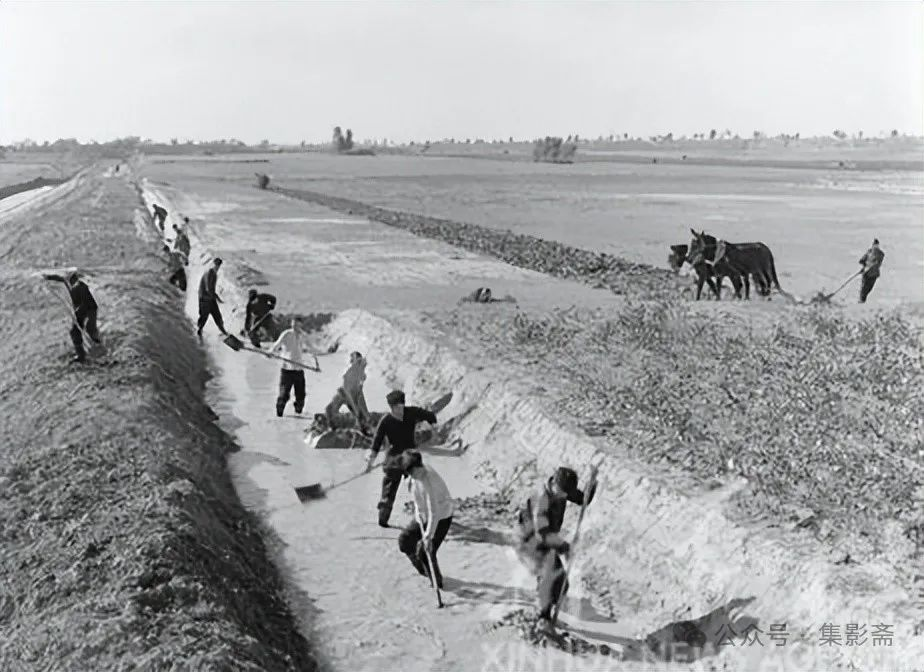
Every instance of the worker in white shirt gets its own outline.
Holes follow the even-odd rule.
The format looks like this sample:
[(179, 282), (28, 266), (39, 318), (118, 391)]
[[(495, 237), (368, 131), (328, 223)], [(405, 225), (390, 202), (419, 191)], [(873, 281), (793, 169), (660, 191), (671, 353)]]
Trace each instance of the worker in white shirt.
[(365, 369), (367, 363), (360, 352), (355, 351), (350, 354), (350, 362), (342, 377), (342, 384), (335, 393), (330, 403), (326, 406), (325, 411), (330, 428), (335, 428), (334, 417), (343, 405), (347, 406), (356, 419), (360, 431), (365, 435), (369, 435), (368, 423), (370, 418), (363, 390), (363, 384), (366, 378)]
[[(290, 392), (294, 389), (294, 407), (297, 414), (301, 413), (304, 407), (306, 392), (304, 369), (288, 362), (283, 362), (280, 373), (279, 386), (279, 392), (276, 403), (276, 411), (277, 417), (282, 417), (290, 396)], [(282, 356), (295, 362), (301, 362), (303, 349), (307, 342), (307, 335), (298, 328), (294, 317), (290, 323), (290, 327), (282, 332), (277, 340), (269, 349), (270, 353), (279, 354), (283, 351)]]
[(416, 451), (407, 451), (400, 457), (404, 473), (409, 479), (409, 488), (424, 528), (415, 520), (402, 530), (398, 539), (398, 544), (401, 551), (405, 553), (420, 574), (429, 578), (429, 567), (426, 554), (429, 551), (437, 586), (443, 588), (443, 580), (436, 557), (437, 552), (450, 528), (454, 511), (454, 502), (444, 481), (432, 468), (423, 466), (421, 454)]

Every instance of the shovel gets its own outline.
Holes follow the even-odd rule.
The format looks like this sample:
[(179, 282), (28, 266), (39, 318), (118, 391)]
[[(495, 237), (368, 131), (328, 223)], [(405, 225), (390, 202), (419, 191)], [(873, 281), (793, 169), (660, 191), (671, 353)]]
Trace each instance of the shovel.
[(586, 492), (590, 492), (596, 481), (596, 476), (599, 466), (598, 464), (592, 467), (585, 493), (585, 500), (582, 504), (574, 535), (570, 547), (571, 558), (564, 562), (564, 581), (563, 586), (553, 610), (550, 621), (552, 631), (554, 631), (560, 609), (568, 587), (568, 577), (573, 561), (575, 548), (579, 540), (582, 521), (586, 510)]
[(243, 330), (248, 336), (256, 331), (265, 319), (270, 316), (272, 311), (269, 311), (261, 317), (256, 323), (252, 325), (250, 329)]
[[(326, 497), (326, 491), (320, 483), (317, 483), (304, 486), (299, 486), (294, 488), (297, 496), (303, 504), (312, 499), (320, 499)], [(345, 480), (338, 483), (333, 483), (326, 489), (329, 491), (353, 481), (371, 472), (379, 464), (376, 464), (368, 469)]]
[[(421, 542), (424, 543), (424, 548), (430, 575), (431, 584), (436, 594), (438, 608), (444, 607), (441, 597), (440, 589), (437, 584), (432, 557), (430, 551), (425, 542)], [(414, 505), (415, 518), (421, 530), (422, 535), (426, 532), (415, 500)], [(432, 514), (432, 508), (429, 502), (429, 495), (427, 504)], [(432, 519), (427, 522), (431, 525), (437, 524)]]
[(316, 357), (313, 356), (315, 360), (315, 365), (314, 367), (277, 355), (249, 346), (232, 334), (227, 334), (222, 341), (234, 351), (244, 350), (256, 353), (268, 358), (279, 360), (304, 369), (316, 372), (321, 371)]

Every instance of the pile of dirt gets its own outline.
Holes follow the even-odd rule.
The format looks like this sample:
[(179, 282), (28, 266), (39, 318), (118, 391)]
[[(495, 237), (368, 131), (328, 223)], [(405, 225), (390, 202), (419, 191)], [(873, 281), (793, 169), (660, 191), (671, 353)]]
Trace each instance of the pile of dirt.
[(598, 288), (605, 288), (617, 294), (655, 299), (675, 298), (688, 287), (669, 270), (627, 261), (609, 254), (589, 251), (542, 238), (471, 224), (382, 208), (356, 201), (306, 190), (271, 187), (272, 191), (295, 198), (319, 204), (331, 209), (365, 217), (428, 238), (439, 240), (476, 253), (496, 258), (515, 266), (566, 279), (577, 280)]
[[(98, 169), (67, 197), (7, 222), (0, 232), (0, 254), (8, 254), (0, 283), (6, 318), (0, 324), (0, 393), (5, 419), (0, 436), (0, 564), (8, 570), (0, 593), (0, 669), (75, 669), (314, 670), (319, 664), (309, 642), (301, 635), (283, 596), (283, 585), (267, 554), (259, 524), (238, 502), (225, 463), (225, 455), (236, 448), (213, 423), (216, 416), (201, 400), (208, 371), (175, 289), (166, 284), (156, 243), (140, 241), (132, 223), (139, 196), (125, 181), (102, 178)], [(72, 365), (66, 313), (42, 288), (34, 272), (67, 265), (98, 269), (90, 284), (100, 306), (100, 329), (109, 354), (83, 365)], [(95, 222), (90, 236), (84, 233), (88, 216)]]
[(489, 626), (488, 630), (492, 631), (504, 628), (512, 628), (517, 631), (521, 638), (528, 643), (534, 646), (557, 648), (570, 654), (579, 656), (594, 655), (622, 659), (621, 652), (613, 649), (606, 644), (596, 645), (565, 629), (560, 630), (554, 634), (545, 632), (538, 628), (538, 621), (534, 612), (527, 609), (521, 609), (513, 611)]

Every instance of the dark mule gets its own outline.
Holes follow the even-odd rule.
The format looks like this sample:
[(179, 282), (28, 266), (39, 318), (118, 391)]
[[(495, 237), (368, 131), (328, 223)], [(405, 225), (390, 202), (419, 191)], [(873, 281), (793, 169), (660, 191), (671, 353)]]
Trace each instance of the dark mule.
[(778, 280), (772, 253), (768, 247), (762, 243), (747, 244), (747, 245), (729, 243), (721, 239), (717, 244), (715, 256), (715, 263), (726, 263), (744, 276), (752, 275), (761, 287), (760, 294), (769, 297), (771, 286), (775, 286), (778, 291), (783, 291)]
[[(704, 282), (708, 282), (717, 300), (721, 300), (721, 291), (724, 277), (728, 277), (734, 289), (736, 298), (741, 298), (741, 289), (742, 283), (740, 275), (725, 263), (715, 266), (712, 262), (715, 252), (715, 239), (705, 234), (698, 234), (691, 229), (694, 235), (690, 245), (676, 245), (671, 248), (674, 254), (679, 254), (682, 249), (686, 255), (680, 263), (687, 262), (693, 267), (697, 274), (697, 289), (695, 299), (700, 300)], [(709, 241), (710, 237), (714, 243), (710, 246)], [(711, 282), (714, 277), (716, 282)]]
[[(693, 234), (687, 259), (691, 263), (708, 263), (716, 275), (738, 278), (743, 282), (745, 290), (745, 299), (750, 299), (750, 289), (749, 272), (743, 272), (741, 268), (733, 266), (726, 258), (720, 259), (716, 263), (717, 238), (702, 232), (698, 233), (691, 229)], [(765, 296), (769, 294), (769, 286), (763, 273), (753, 275), (759, 293)], [(743, 250), (762, 248), (769, 254), (769, 249), (762, 243), (737, 243), (737, 247)]]

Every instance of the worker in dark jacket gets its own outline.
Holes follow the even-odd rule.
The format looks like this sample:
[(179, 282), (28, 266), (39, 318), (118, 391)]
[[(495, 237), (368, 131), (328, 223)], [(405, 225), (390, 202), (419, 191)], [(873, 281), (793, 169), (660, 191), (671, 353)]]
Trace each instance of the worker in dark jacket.
[(404, 471), (400, 458), (403, 453), (416, 447), (415, 436), (416, 425), (424, 420), (434, 426), (437, 421), (435, 414), (422, 408), (414, 406), (405, 406), (405, 394), (398, 390), (393, 390), (386, 395), (386, 401), (390, 409), (389, 414), (384, 415), (377, 426), (366, 468), (367, 473), (371, 469), (384, 440), (388, 438), (389, 444), (383, 466), (384, 475), (382, 483), (381, 496), (378, 506), (378, 524), (382, 527), (387, 527), (395, 499)]
[(859, 262), (863, 267), (863, 271), (859, 302), (864, 304), (868, 296), (872, 290), (880, 274), (880, 268), (884, 259), (884, 254), (880, 248), (878, 239), (874, 239), (872, 246), (867, 251), (860, 259)]
[[(585, 502), (585, 493), (578, 488), (578, 477), (574, 470), (566, 467), (560, 467), (525, 503), (519, 512), (518, 525), (518, 542), (517, 555), (524, 564), (532, 570), (537, 579), (539, 602), (539, 627), (549, 631), (552, 609), (566, 590), (564, 569), (560, 556), (569, 554), (570, 546), (560, 535), (567, 503), (571, 502), (580, 505)], [(590, 503), (595, 495), (596, 485), (594, 481), (586, 495), (586, 504)]]
[(240, 335), (248, 335), (254, 347), (261, 348), (261, 343), (259, 337), (259, 328), (265, 328), (269, 334), (275, 333), (273, 329), (271, 311), (275, 308), (277, 300), (275, 296), (267, 293), (260, 293), (255, 289), (250, 289), (248, 295), (248, 302), (246, 308), (244, 328), (240, 331)]
[(86, 283), (81, 280), (77, 272), (72, 272), (65, 278), (59, 275), (51, 274), (42, 275), (46, 280), (61, 282), (68, 288), (74, 309), (74, 323), (71, 328), (70, 335), (76, 354), (74, 361), (83, 363), (86, 359), (86, 354), (83, 343), (83, 331), (96, 343), (101, 343), (97, 325), (97, 318), (98, 306)]
[(166, 219), (168, 214), (167, 210), (157, 204), (153, 204), (154, 220), (162, 232), (164, 231)]
[(219, 305), (222, 302), (216, 291), (217, 279), (217, 274), (222, 264), (222, 258), (215, 258), (212, 264), (201, 277), (198, 290), (198, 299), (199, 315), (197, 325), (197, 334), (201, 340), (203, 328), (210, 315), (223, 335), (227, 335), (220, 310)]

